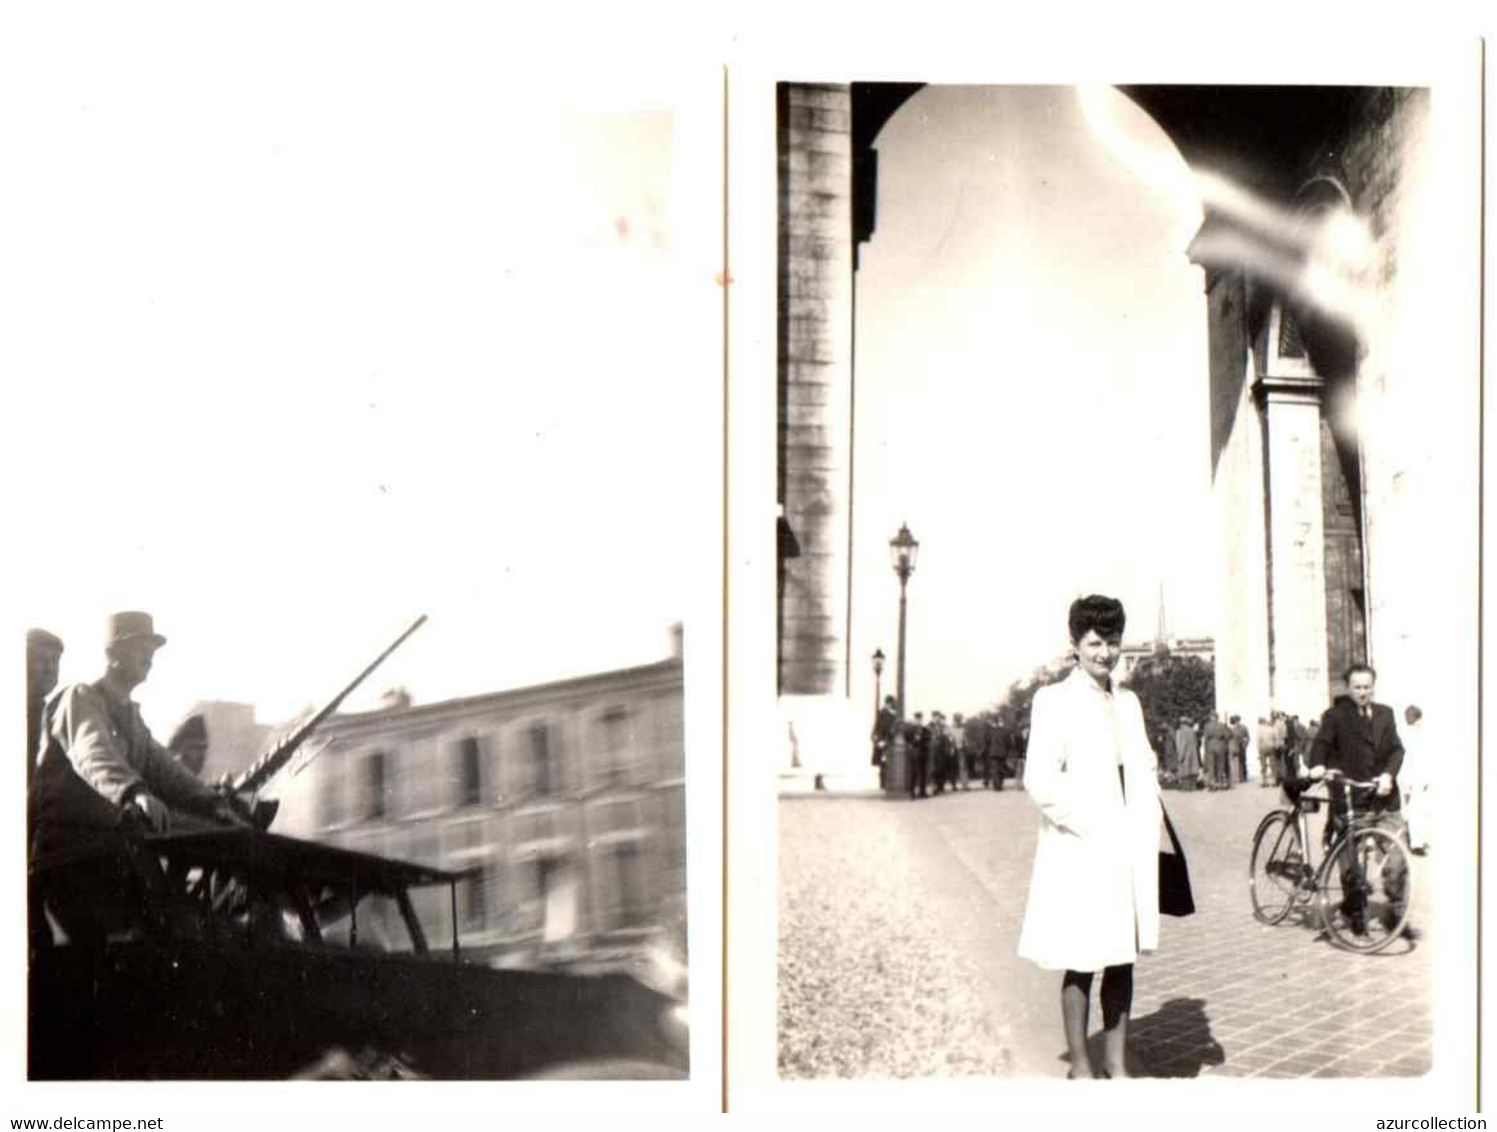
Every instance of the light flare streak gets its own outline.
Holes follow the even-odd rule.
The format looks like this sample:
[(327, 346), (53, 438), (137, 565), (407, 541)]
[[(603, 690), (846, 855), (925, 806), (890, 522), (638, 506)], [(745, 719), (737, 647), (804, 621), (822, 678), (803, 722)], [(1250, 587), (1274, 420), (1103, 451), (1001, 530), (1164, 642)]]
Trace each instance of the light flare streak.
[(1364, 347), (1370, 343), (1378, 324), (1377, 247), (1364, 221), (1342, 204), (1289, 210), (1212, 171), (1194, 171), (1182, 162), (1149, 151), (1130, 138), (1116, 117), (1116, 100), (1121, 96), (1110, 86), (1082, 86), (1078, 93), (1084, 119), (1103, 145), (1142, 181), (1176, 202), (1202, 207), (1208, 219), (1187, 250), (1192, 261), (1206, 268), (1239, 268), (1267, 282), (1291, 301), (1350, 328)]

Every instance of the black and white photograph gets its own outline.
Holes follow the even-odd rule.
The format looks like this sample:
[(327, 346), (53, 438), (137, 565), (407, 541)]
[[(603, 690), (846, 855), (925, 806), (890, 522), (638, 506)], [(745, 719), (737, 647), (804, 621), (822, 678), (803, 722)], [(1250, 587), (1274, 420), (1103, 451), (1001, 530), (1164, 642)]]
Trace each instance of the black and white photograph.
[[(532, 59), (492, 21), (309, 17), (289, 39), (280, 20), (136, 21), (120, 13), (78, 29), (40, 18), (30, 30), (36, 61), (9, 90), (27, 109), (5, 120), (11, 182), (5, 227), (11, 635), (26, 638), (27, 751), (8, 890), (28, 914), (5, 976), (17, 987), (5, 1045), (26, 1082), (547, 1081), (525, 1104), (564, 1105), (580, 1080), (622, 1083), (590, 1098), (661, 1111), (711, 1104), (718, 1094), (718, 696), (720, 471), (719, 76), (716, 65), (641, 73), (579, 57)], [(165, 1087), (90, 1106), (90, 1116), (177, 1117), (205, 1094)], [(315, 1095), (313, 1110), (409, 1121), (417, 1094)], [(57, 1116), (63, 1091), (8, 1093), (10, 1116)]]
[(775, 773), (774, 1076), (782, 1083), (1150, 1079), (1170, 1085), (1230, 1081), (1393, 1082), (1419, 1096), (1471, 1095), (1474, 1048), (1478, 409), (1473, 86), (1423, 83), (1041, 84), (778, 80), (773, 84), (776, 304), (774, 733), (761, 729)]

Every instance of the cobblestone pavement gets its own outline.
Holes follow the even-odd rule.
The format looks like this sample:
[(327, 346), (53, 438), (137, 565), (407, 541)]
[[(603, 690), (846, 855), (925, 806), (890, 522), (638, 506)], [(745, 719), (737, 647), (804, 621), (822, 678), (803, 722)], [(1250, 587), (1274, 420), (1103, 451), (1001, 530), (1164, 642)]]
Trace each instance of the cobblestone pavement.
[[(1015, 952), (1034, 848), (1037, 812), (1022, 791), (973, 791), (913, 803), (824, 794), (782, 798), (780, 806), (780, 1063), (783, 1076), (1065, 1075), (1067, 1066), (1058, 1010), (1058, 977), (1017, 959)], [(1188, 855), (1198, 911), (1187, 919), (1162, 918), (1160, 949), (1137, 963), (1130, 1046), (1137, 1074), (1149, 1076), (1314, 1077), (1413, 1076), (1431, 1068), (1430, 957), (1429, 859), (1414, 859), (1414, 924), (1421, 934), (1372, 956), (1345, 953), (1296, 916), (1273, 928), (1253, 920), (1247, 886), (1249, 844), (1260, 818), (1277, 803), (1278, 792), (1247, 784), (1226, 792), (1164, 795)]]

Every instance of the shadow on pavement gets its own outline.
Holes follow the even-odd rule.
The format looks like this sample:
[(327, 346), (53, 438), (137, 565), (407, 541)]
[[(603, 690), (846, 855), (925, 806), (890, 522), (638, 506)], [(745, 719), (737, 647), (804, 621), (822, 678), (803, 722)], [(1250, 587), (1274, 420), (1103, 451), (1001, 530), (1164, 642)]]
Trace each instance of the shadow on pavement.
[[(1334, 949), (1338, 946), (1326, 929), (1318, 912), (1311, 908), (1297, 909), (1278, 926), (1283, 927), (1298, 927), (1313, 938), (1315, 943)], [(1376, 959), (1406, 956), (1415, 950), (1424, 936), (1417, 925), (1410, 924), (1400, 937), (1378, 951), (1362, 957)], [(1350, 955), (1357, 952), (1345, 952)]]
[[(1176, 1078), (1196, 1078), (1204, 1068), (1223, 1065), (1226, 1051), (1212, 1036), (1210, 1023), (1204, 1011), (1205, 1001), (1198, 998), (1177, 998), (1167, 1002), (1153, 1013), (1130, 1021), (1129, 1063), (1132, 1074), (1137, 1077)], [(1094, 1063), (1101, 1064), (1101, 1037), (1098, 1033), (1090, 1042)]]

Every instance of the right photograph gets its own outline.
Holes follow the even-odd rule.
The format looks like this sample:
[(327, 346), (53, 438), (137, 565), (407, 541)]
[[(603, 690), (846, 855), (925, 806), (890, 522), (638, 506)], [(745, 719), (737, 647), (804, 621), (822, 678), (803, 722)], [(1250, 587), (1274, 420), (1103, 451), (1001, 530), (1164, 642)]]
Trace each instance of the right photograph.
[(1470, 1013), (1446, 1009), (1474, 958), (1479, 366), (1464, 322), (1474, 301), (1473, 199), (1451, 189), (1474, 138), (1452, 137), (1449, 98), (1429, 86), (991, 85), (778, 82), (777, 692), (782, 734), (778, 773), (777, 1067), (780, 1079), (1031, 1078), (1421, 1078), (1464, 1065), (1475, 1037)]

